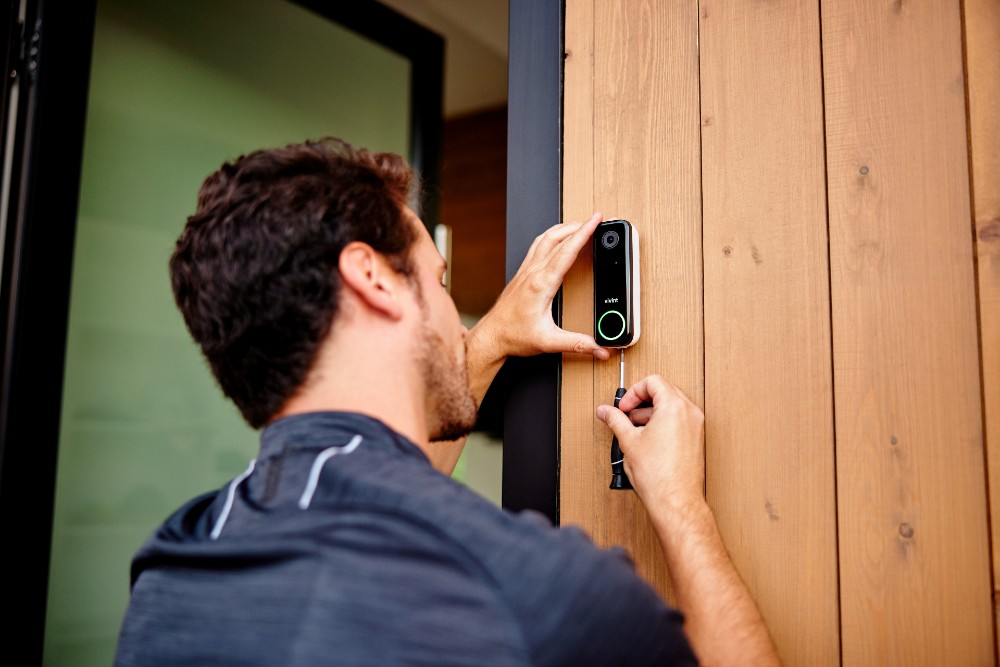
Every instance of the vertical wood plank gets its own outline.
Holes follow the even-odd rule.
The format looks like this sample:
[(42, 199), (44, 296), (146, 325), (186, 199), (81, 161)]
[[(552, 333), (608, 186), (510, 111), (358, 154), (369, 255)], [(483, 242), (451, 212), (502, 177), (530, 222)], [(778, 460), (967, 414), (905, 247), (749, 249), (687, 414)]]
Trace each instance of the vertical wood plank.
[(734, 561), (760, 607), (785, 665), (839, 665), (836, 521), (823, 114), (818, 2), (782, 1), (751, 3), (704, 0), (700, 4), (702, 136), (705, 282), (705, 389), (708, 498)]
[[(629, 219), (637, 227), (641, 241), (643, 330), (639, 343), (626, 351), (626, 384), (652, 373), (661, 373), (683, 389), (696, 403), (703, 404), (700, 162), (696, 1), (674, 2), (595, 0), (589, 26), (575, 24), (577, 13), (586, 3), (567, 3), (567, 45), (577, 44), (577, 30), (590, 31), (593, 41), (592, 122), (575, 106), (587, 105), (568, 59), (565, 92), (565, 166), (568, 170), (588, 130), (592, 131), (593, 205), (607, 216)], [(571, 392), (579, 403), (564, 401), (561, 466), (561, 522), (582, 525), (600, 545), (625, 545), (641, 574), (668, 597), (668, 577), (659, 543), (634, 492), (609, 491), (610, 432), (592, 417), (597, 404), (611, 402), (618, 382), (617, 359), (593, 365), (592, 385), (585, 387), (586, 375), (564, 365), (563, 398)], [(592, 298), (591, 274), (580, 271), (568, 277), (563, 291), (567, 302)], [(576, 414), (590, 419), (590, 436), (577, 430)], [(582, 203), (566, 200), (566, 213), (580, 218)], [(567, 171), (564, 187), (574, 188)], [(593, 324), (574, 319), (589, 331)], [(582, 437), (581, 443), (570, 442), (570, 437)]]
[[(593, 113), (594, 109), (593, 86), (594, 0), (567, 0), (565, 7), (565, 45), (563, 115), (564, 119), (563, 154), (563, 222), (586, 220), (594, 211)], [(598, 511), (594, 501), (602, 494), (592, 485), (601, 470), (599, 451), (593, 440), (594, 415), (590, 408), (595, 404), (594, 389), (595, 360), (589, 356), (565, 354), (562, 359), (560, 453), (560, 524), (580, 524), (592, 533), (593, 520)], [(593, 333), (592, 258), (589, 248), (583, 251), (564, 281), (562, 307), (562, 325), (569, 330)]]
[(837, 453), (842, 639), (844, 665), (980, 665), (994, 661), (978, 349), (970, 220), (959, 2), (829, 0), (822, 2), (822, 23), (830, 229), (831, 286)]
[[(967, 89), (973, 196), (972, 201), (978, 265), (978, 301), (980, 320), (981, 359), (985, 436), (988, 458), (993, 570), (994, 581), (1000, 572), (1000, 55), (1000, 0), (965, 0), (963, 4), (967, 68)], [(994, 604), (994, 624), (1000, 623)], [(995, 636), (1000, 642), (1000, 628), (995, 628)]]

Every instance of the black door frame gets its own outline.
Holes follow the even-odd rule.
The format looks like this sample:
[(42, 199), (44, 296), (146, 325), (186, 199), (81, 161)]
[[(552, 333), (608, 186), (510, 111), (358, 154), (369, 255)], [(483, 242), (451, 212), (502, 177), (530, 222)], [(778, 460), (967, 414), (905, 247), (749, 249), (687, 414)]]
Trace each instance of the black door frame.
[(94, 1), (62, 2), (55, 0), (28, 1), (25, 21), (15, 44), (18, 102), (11, 175), (0, 301), (2, 316), (0, 372), (0, 534), (4, 535), (5, 548), (0, 550), (0, 610), (6, 618), (11, 647), (7, 653), (26, 655), (25, 664), (41, 664), (42, 656), (68, 310), (94, 18)]
[[(513, 278), (533, 239), (562, 218), (562, 105), (564, 45), (564, 0), (510, 0), (506, 260), (506, 280)], [(502, 500), (504, 507), (514, 510), (530, 509), (543, 513), (554, 523), (559, 522), (559, 446), (561, 357), (556, 353), (536, 357), (509, 359), (503, 371), (507, 395), (505, 407)], [(561, 299), (558, 295), (552, 307), (557, 324), (561, 315)]]
[[(24, 664), (42, 664), (68, 315), (88, 91), (97, 0), (28, 0), (24, 28), (7, 32), (12, 37), (15, 80), (19, 88), (6, 233), (0, 244), (0, 319), (0, 523), (5, 546), (0, 550), (0, 611), (5, 619), (5, 636), (12, 638), (6, 653), (21, 655)], [(420, 213), (429, 225), (438, 218), (444, 43), (440, 36), (372, 0), (291, 0), (404, 56), (411, 61), (411, 161), (421, 173), (425, 190)], [(4, 150), (7, 130), (5, 125), (0, 146)]]

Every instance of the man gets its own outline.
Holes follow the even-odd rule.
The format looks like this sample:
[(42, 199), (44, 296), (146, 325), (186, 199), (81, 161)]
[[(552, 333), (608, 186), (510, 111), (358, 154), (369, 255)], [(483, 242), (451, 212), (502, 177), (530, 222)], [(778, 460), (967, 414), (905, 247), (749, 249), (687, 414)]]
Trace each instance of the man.
[(620, 439), (630, 477), (663, 545), (683, 616), (667, 606), (637, 577), (624, 554), (597, 549), (578, 529), (554, 529), (537, 515), (504, 513), (447, 477), (475, 420), (478, 402), (507, 356), (559, 351), (609, 356), (590, 336), (560, 330), (552, 321), (549, 305), (564, 276), (602, 217), (554, 227), (536, 239), (519, 271), (491, 310), (471, 332), (464, 328), (442, 282), (446, 267), (419, 219), (406, 205), (413, 175), (398, 156), (369, 153), (333, 139), (248, 154), (208, 178), (170, 262), (176, 300), (221, 387), (253, 427), (263, 427), (260, 455), (245, 472), (221, 490), (194, 499), (166, 521), (136, 556), (132, 572), (132, 597), (119, 642), (116, 664), (279, 665), (485, 665), (694, 664), (693, 650), (705, 664), (773, 664), (777, 661), (760, 615), (727, 557), (703, 494), (703, 415), (678, 389), (654, 375), (630, 388), (617, 409), (603, 405), (597, 412)]

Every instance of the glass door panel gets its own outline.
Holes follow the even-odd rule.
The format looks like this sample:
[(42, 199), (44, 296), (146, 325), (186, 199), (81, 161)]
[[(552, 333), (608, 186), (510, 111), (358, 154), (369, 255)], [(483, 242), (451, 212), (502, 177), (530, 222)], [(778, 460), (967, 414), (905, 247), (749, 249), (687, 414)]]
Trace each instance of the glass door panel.
[(98, 1), (70, 311), (45, 644), (46, 665), (109, 665), (128, 596), (130, 558), (158, 523), (192, 495), (220, 486), (243, 470), (257, 450), (257, 437), (217, 389), (173, 302), (166, 263), (188, 215), (193, 213), (199, 183), (225, 161), (257, 148), (334, 135), (366, 147), (406, 154), (410, 145), (410, 61), (295, 4), (279, 0), (224, 0), (133, 3), (123, 0)]

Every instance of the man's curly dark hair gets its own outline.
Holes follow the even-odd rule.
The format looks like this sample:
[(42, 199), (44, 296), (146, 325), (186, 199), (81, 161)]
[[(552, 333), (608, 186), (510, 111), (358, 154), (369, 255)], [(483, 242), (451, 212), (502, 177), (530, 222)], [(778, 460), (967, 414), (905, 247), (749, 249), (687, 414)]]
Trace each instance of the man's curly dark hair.
[(226, 164), (206, 179), (199, 192), (197, 210), (189, 219), (169, 263), (174, 297), (191, 333), (205, 355), (223, 391), (237, 405), (247, 422), (256, 429), (266, 424), (305, 381), (321, 341), (327, 336), (338, 310), (339, 280), (338, 259), (343, 248), (352, 241), (362, 241), (387, 257), (394, 269), (409, 277), (413, 271), (409, 252), (417, 232), (401, 217), (415, 179), (412, 169), (397, 155), (369, 152), (337, 139), (329, 138), (286, 147), (257, 151)]

